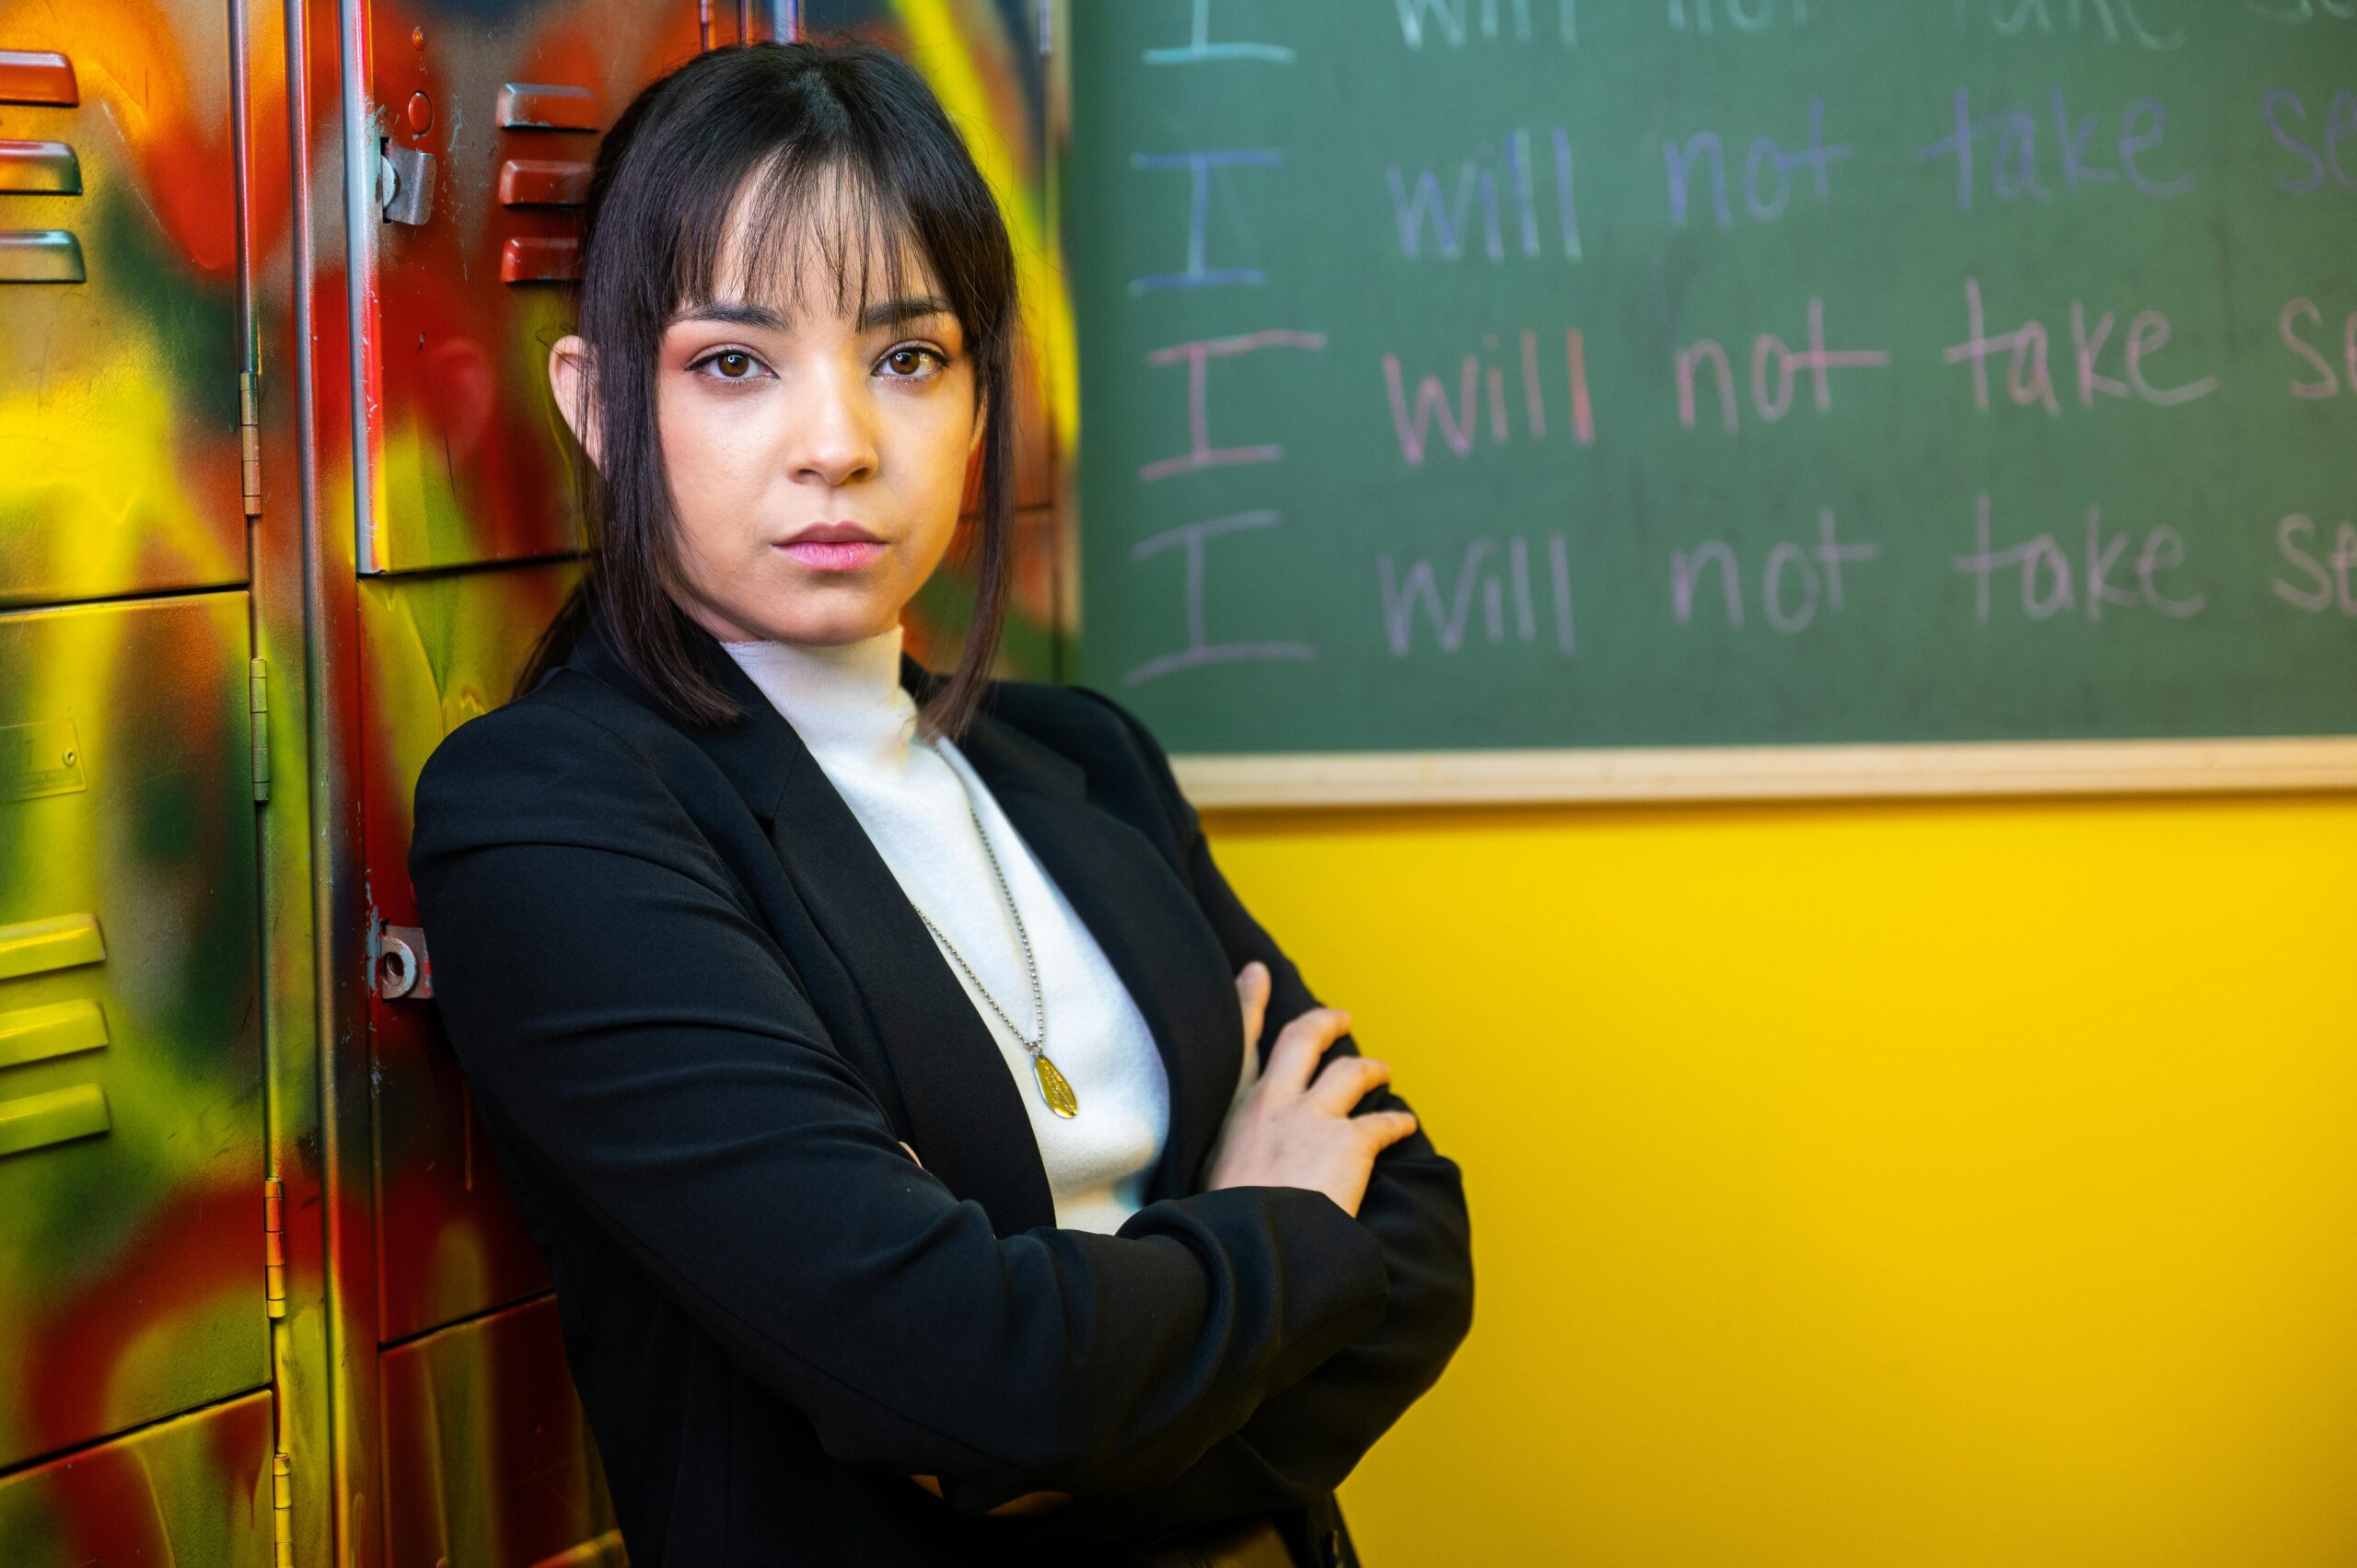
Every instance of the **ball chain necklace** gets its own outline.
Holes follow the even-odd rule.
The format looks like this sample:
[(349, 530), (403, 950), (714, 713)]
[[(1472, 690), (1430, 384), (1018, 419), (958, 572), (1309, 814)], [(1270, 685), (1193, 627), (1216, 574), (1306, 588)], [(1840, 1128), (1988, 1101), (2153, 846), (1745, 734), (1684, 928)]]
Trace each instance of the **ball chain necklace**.
[(1030, 1055), (1039, 1092), (1051, 1113), (1067, 1120), (1077, 1116), (1077, 1098), (1069, 1082), (1044, 1051), (1047, 1026), (1043, 993), (1028, 934), (962, 773), (945, 758), (943, 762), (956, 777), (999, 890), (1012, 920), (1024, 958), (1038, 1021), (1038, 1037), (1035, 1040), (1018, 1028), (946, 935), (921, 909), (917, 911), (920, 920), (1007, 1029)]

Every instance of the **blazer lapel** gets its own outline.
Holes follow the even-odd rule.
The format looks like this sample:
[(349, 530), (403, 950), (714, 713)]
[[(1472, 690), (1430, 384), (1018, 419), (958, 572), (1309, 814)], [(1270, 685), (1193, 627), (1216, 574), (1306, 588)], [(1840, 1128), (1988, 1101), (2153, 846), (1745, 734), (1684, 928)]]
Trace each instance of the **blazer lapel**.
[[(1177, 873), (1142, 833), (1086, 801), (1085, 774), (1076, 763), (988, 714), (979, 712), (959, 747), (1094, 938), (1138, 1005), (1166, 1066), (1171, 1115), (1164, 1152), (1144, 1194), (1147, 1202), (1190, 1192), (1226, 1109), (1242, 1064), (1242, 1016), (1225, 953)], [(904, 680), (920, 692), (934, 678), (911, 660), (904, 662)]]
[[(742, 711), (738, 720), (716, 729), (686, 729), (768, 829), (781, 865), (825, 945), (835, 954), (898, 1090), (924, 1166), (958, 1196), (981, 1202), (1001, 1236), (1054, 1224), (1053, 1201), (1019, 1088), (993, 1037), (867, 834), (790, 725), (708, 633), (689, 629), (689, 653)], [(1190, 1192), (1241, 1070), (1242, 1018), (1225, 956), (1178, 875), (1143, 834), (1089, 802), (1079, 765), (989, 713), (985, 704), (958, 745), (1036, 857), (1074, 908), (1138, 1006), (1166, 1067), (1171, 1110), (1164, 1151), (1143, 1195), (1147, 1202)], [(569, 661), (661, 712), (591, 625)], [(944, 679), (904, 655), (901, 682), (922, 703)], [(829, 1013), (842, 1005), (826, 985), (811, 984), (812, 1000), (831, 1029), (855, 1023)]]
[[(698, 631), (689, 638), (691, 656), (738, 705), (742, 716), (721, 728), (686, 730), (725, 772), (756, 815), (766, 819), (778, 859), (825, 943), (837, 954), (869, 1028), (889, 1065), (924, 1167), (957, 1195), (981, 1202), (1001, 1236), (1054, 1224), (1053, 1200), (1018, 1089), (993, 1037), (867, 834), (791, 726), (712, 637)], [(645, 701), (649, 700), (591, 629), (573, 661)], [(832, 1029), (850, 1021), (829, 1016), (827, 987), (812, 985), (813, 1002)]]

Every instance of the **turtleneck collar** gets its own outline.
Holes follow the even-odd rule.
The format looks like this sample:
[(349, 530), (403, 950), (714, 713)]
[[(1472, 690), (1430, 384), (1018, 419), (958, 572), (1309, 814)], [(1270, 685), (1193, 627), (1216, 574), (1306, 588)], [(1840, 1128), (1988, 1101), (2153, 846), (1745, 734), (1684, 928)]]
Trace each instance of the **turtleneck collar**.
[(916, 728), (917, 705), (900, 683), (903, 630), (897, 621), (887, 630), (857, 642), (834, 645), (807, 645), (775, 641), (721, 642), (721, 645), (793, 727), (822, 766), (831, 771), (843, 766), (904, 772)]

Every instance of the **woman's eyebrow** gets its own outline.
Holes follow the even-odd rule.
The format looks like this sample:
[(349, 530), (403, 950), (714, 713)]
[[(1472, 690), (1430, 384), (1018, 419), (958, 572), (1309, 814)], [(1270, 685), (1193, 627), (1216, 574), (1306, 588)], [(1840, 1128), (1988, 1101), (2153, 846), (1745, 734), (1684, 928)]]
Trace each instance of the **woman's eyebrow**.
[(673, 325), (688, 322), (707, 322), (783, 331), (787, 328), (786, 319), (781, 313), (766, 306), (738, 301), (711, 301), (678, 312), (670, 319)]
[(914, 296), (877, 303), (865, 308), (861, 314), (859, 324), (862, 331), (870, 331), (931, 316), (953, 314), (946, 301), (932, 296)]
[[(767, 306), (749, 302), (722, 300), (706, 302), (679, 311), (670, 319), (670, 324), (699, 322), (740, 326), (777, 331), (788, 331), (789, 322), (782, 313)], [(860, 313), (859, 331), (871, 331), (935, 315), (954, 314), (948, 303), (935, 296), (912, 296), (869, 305)]]

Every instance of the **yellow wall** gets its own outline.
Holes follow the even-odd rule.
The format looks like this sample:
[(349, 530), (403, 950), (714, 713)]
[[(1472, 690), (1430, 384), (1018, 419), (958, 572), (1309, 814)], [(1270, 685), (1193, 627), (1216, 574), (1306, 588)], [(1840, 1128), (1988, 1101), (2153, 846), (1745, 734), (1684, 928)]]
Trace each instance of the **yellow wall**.
[(1329, 1000), (1343, 1005), (1468, 1177), (1477, 1239), (1478, 1322), (1449, 1374), (1352, 1477), (1343, 1497), (1372, 1568), (1506, 1563), (1619, 1568), (2350, 1568), (2357, 1542), (2357, 799), (1225, 816), (1212, 823), (1222, 865)]

